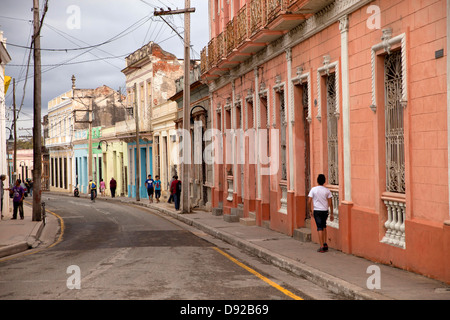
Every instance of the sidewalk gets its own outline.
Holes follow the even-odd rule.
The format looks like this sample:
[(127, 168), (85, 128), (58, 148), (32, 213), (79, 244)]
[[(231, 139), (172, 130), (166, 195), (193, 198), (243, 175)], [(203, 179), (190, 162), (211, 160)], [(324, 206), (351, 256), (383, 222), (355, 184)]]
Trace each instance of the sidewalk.
[[(316, 252), (318, 245), (310, 242), (301, 242), (281, 233), (257, 226), (245, 226), (237, 222), (225, 222), (222, 216), (214, 216), (209, 212), (197, 210), (189, 214), (182, 214), (176, 211), (173, 205), (164, 202), (150, 204), (146, 198), (138, 202), (133, 198), (122, 197), (112, 198), (99, 196), (97, 200), (121, 202), (140, 205), (154, 210), (158, 213), (178, 220), (235, 246), (242, 250), (259, 257), (277, 266), (309, 280), (338, 294), (342, 294), (353, 299), (390, 300), (394, 299), (407, 300), (450, 300), (450, 286), (438, 281), (406, 271), (380, 264), (332, 249), (325, 253)], [(372, 283), (371, 279), (373, 275), (372, 266), (380, 267), (380, 289), (367, 289), (367, 282)], [(25, 212), (25, 220), (17, 220), (17, 222), (24, 221), (30, 227), (21, 229), (22, 237), (18, 236), (20, 230), (16, 230), (16, 237), (18, 241), (28, 237), (35, 227), (27, 222), (27, 215)], [(6, 239), (3, 231), (5, 224), (15, 222), (7, 220), (0, 222), (0, 249), (4, 244)], [(72, 196), (71, 195), (58, 193), (58, 195)], [(46, 193), (49, 197), (53, 193)], [(87, 195), (80, 195), (87, 198)], [(12, 237), (10, 232), (10, 242)]]
[(16, 254), (37, 246), (39, 243), (39, 239), (44, 227), (43, 221), (32, 221), (32, 214), (31, 197), (28, 198), (25, 198), (23, 207), (24, 209), (24, 219), (20, 220), (20, 215), (18, 212), (16, 220), (12, 220), (12, 200), (4, 198), (4, 201), (9, 200), (10, 204), (11, 212), (3, 212), (4, 217), (0, 222), (0, 259), (4, 257)]

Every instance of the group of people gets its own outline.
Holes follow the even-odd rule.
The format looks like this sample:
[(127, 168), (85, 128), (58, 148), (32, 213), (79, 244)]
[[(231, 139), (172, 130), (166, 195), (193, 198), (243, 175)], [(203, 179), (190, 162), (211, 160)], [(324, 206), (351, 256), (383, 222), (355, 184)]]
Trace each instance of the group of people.
[(13, 198), (13, 219), (17, 219), (17, 213), (19, 212), (20, 219), (24, 220), (23, 201), (25, 194), (25, 189), (22, 185), (23, 183), (21, 179), (17, 179), (14, 186), (11, 188), (4, 188), (3, 181), (7, 178), (3, 173), (0, 177), (0, 191), (1, 201), (0, 206), (1, 218), (4, 218), (3, 212), (3, 208), (4, 190), (8, 190), (11, 198)]
[[(154, 180), (150, 174), (144, 184), (145, 185), (150, 203), (153, 203), (153, 196), (155, 196), (155, 202), (158, 203), (160, 202), (161, 192), (161, 188), (162, 184), (159, 176), (157, 175)], [(172, 178), (170, 185), (170, 196), (168, 202), (170, 203), (173, 201), (175, 205), (175, 209), (179, 210), (180, 203), (181, 187), (181, 182), (175, 174)], [(89, 190), (91, 197), (91, 201), (95, 203), (95, 199), (97, 196), (97, 186), (95, 182), (91, 179), (89, 182)], [(113, 199), (115, 196), (115, 192), (117, 185), (116, 179), (112, 178), (109, 183), (112, 197)], [(101, 178), (100, 180), (100, 191), (102, 196), (105, 196), (106, 184)]]
[[(148, 175), (148, 179), (145, 182), (145, 184), (150, 203), (153, 203), (153, 194), (155, 194), (156, 203), (160, 203), (161, 189), (161, 181), (158, 175), (156, 176), (154, 181), (151, 175)], [(179, 180), (177, 175), (174, 175), (171, 181), (169, 186), (170, 196), (168, 202), (170, 203), (173, 201), (175, 205), (175, 210), (179, 210), (180, 203), (181, 187), (181, 181)]]
[[(91, 179), (89, 182), (89, 188), (91, 197), (91, 201), (95, 202), (95, 198), (97, 197), (97, 186), (95, 182)], [(111, 197), (115, 199), (115, 192), (117, 187), (117, 183), (115, 179), (112, 177), (109, 183), (110, 188), (111, 192)], [(105, 196), (106, 186), (106, 184), (103, 179), (100, 179), (100, 191), (102, 196)]]

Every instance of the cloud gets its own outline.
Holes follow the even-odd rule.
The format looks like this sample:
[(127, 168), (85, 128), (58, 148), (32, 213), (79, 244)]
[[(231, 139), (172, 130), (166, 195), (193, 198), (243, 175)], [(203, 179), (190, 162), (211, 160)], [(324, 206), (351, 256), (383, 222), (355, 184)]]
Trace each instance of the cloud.
[[(77, 77), (77, 88), (95, 88), (102, 85), (107, 85), (116, 90), (125, 88), (125, 78), (121, 71), (125, 66), (125, 57), (150, 41), (154, 41), (167, 51), (182, 59), (184, 50), (182, 40), (160, 17), (153, 17), (154, 8), (184, 9), (184, 0), (59, 0), (50, 2), (41, 33), (41, 49), (70, 49), (66, 51), (49, 51), (45, 50), (41, 51), (42, 67), (42, 116), (46, 115), (48, 101), (70, 89), (72, 73)], [(22, 97), (28, 54), (29, 50), (14, 45), (29, 46), (31, 37), (33, 13), (31, 10), (32, 4), (30, 0), (14, 0), (2, 5), (0, 16), (0, 28), (4, 33), (12, 60), (6, 67), (6, 73), (16, 79), (16, 104), (18, 108)], [(208, 2), (204, 0), (191, 0), (191, 6), (197, 10), (191, 14), (191, 58), (199, 59), (200, 50), (207, 45), (209, 38), (208, 15)], [(23, 107), (24, 113), (33, 115), (33, 66), (30, 65)], [(182, 35), (184, 29), (183, 14), (163, 17)], [(26, 115), (18, 117), (24, 122), (19, 122), (18, 127), (32, 127), (32, 123)], [(12, 87), (11, 85), (6, 97), (7, 109), (12, 106)], [(90, 49), (76, 50), (71, 49), (101, 44), (109, 40), (110, 42)], [(40, 0), (41, 15), (44, 0)], [(74, 28), (79, 21), (78, 28)]]

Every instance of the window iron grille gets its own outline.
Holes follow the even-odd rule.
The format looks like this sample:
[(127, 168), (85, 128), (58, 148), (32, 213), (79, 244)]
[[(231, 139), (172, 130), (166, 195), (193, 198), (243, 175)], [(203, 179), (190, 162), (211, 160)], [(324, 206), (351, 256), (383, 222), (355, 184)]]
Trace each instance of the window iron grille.
[(326, 77), (327, 99), (327, 131), (328, 153), (328, 180), (329, 184), (334, 185), (338, 185), (339, 178), (338, 167), (338, 119), (336, 116), (336, 76), (334, 72)]
[(405, 167), (404, 144), (404, 128), (403, 107), (401, 103), (402, 97), (402, 60), (400, 51), (396, 51), (386, 56), (384, 61), (385, 81), (385, 132), (386, 154), (386, 190), (390, 192), (405, 193)]

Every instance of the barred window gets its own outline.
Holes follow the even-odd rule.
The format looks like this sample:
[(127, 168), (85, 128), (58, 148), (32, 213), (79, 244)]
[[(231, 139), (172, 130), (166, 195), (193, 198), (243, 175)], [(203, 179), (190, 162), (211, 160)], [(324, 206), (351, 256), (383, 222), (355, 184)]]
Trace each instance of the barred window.
[(401, 193), (405, 193), (405, 167), (404, 144), (404, 128), (403, 107), (401, 103), (402, 95), (402, 62), (401, 51), (396, 51), (385, 56), (384, 63), (384, 67), (385, 77), (384, 81), (385, 91), (385, 134), (386, 156), (386, 191)]
[(338, 119), (335, 113), (336, 111), (336, 76), (334, 72), (326, 77), (327, 99), (327, 134), (328, 156), (328, 180), (329, 184), (334, 185), (339, 185), (338, 162)]
[(279, 100), (280, 128), (280, 138), (281, 150), (280, 148), (281, 154), (281, 180), (287, 180), (287, 161), (286, 156), (287, 158), (286, 151), (287, 144), (286, 139), (286, 130), (287, 126), (286, 119), (286, 111), (284, 95), (284, 91), (280, 91), (278, 95)]

